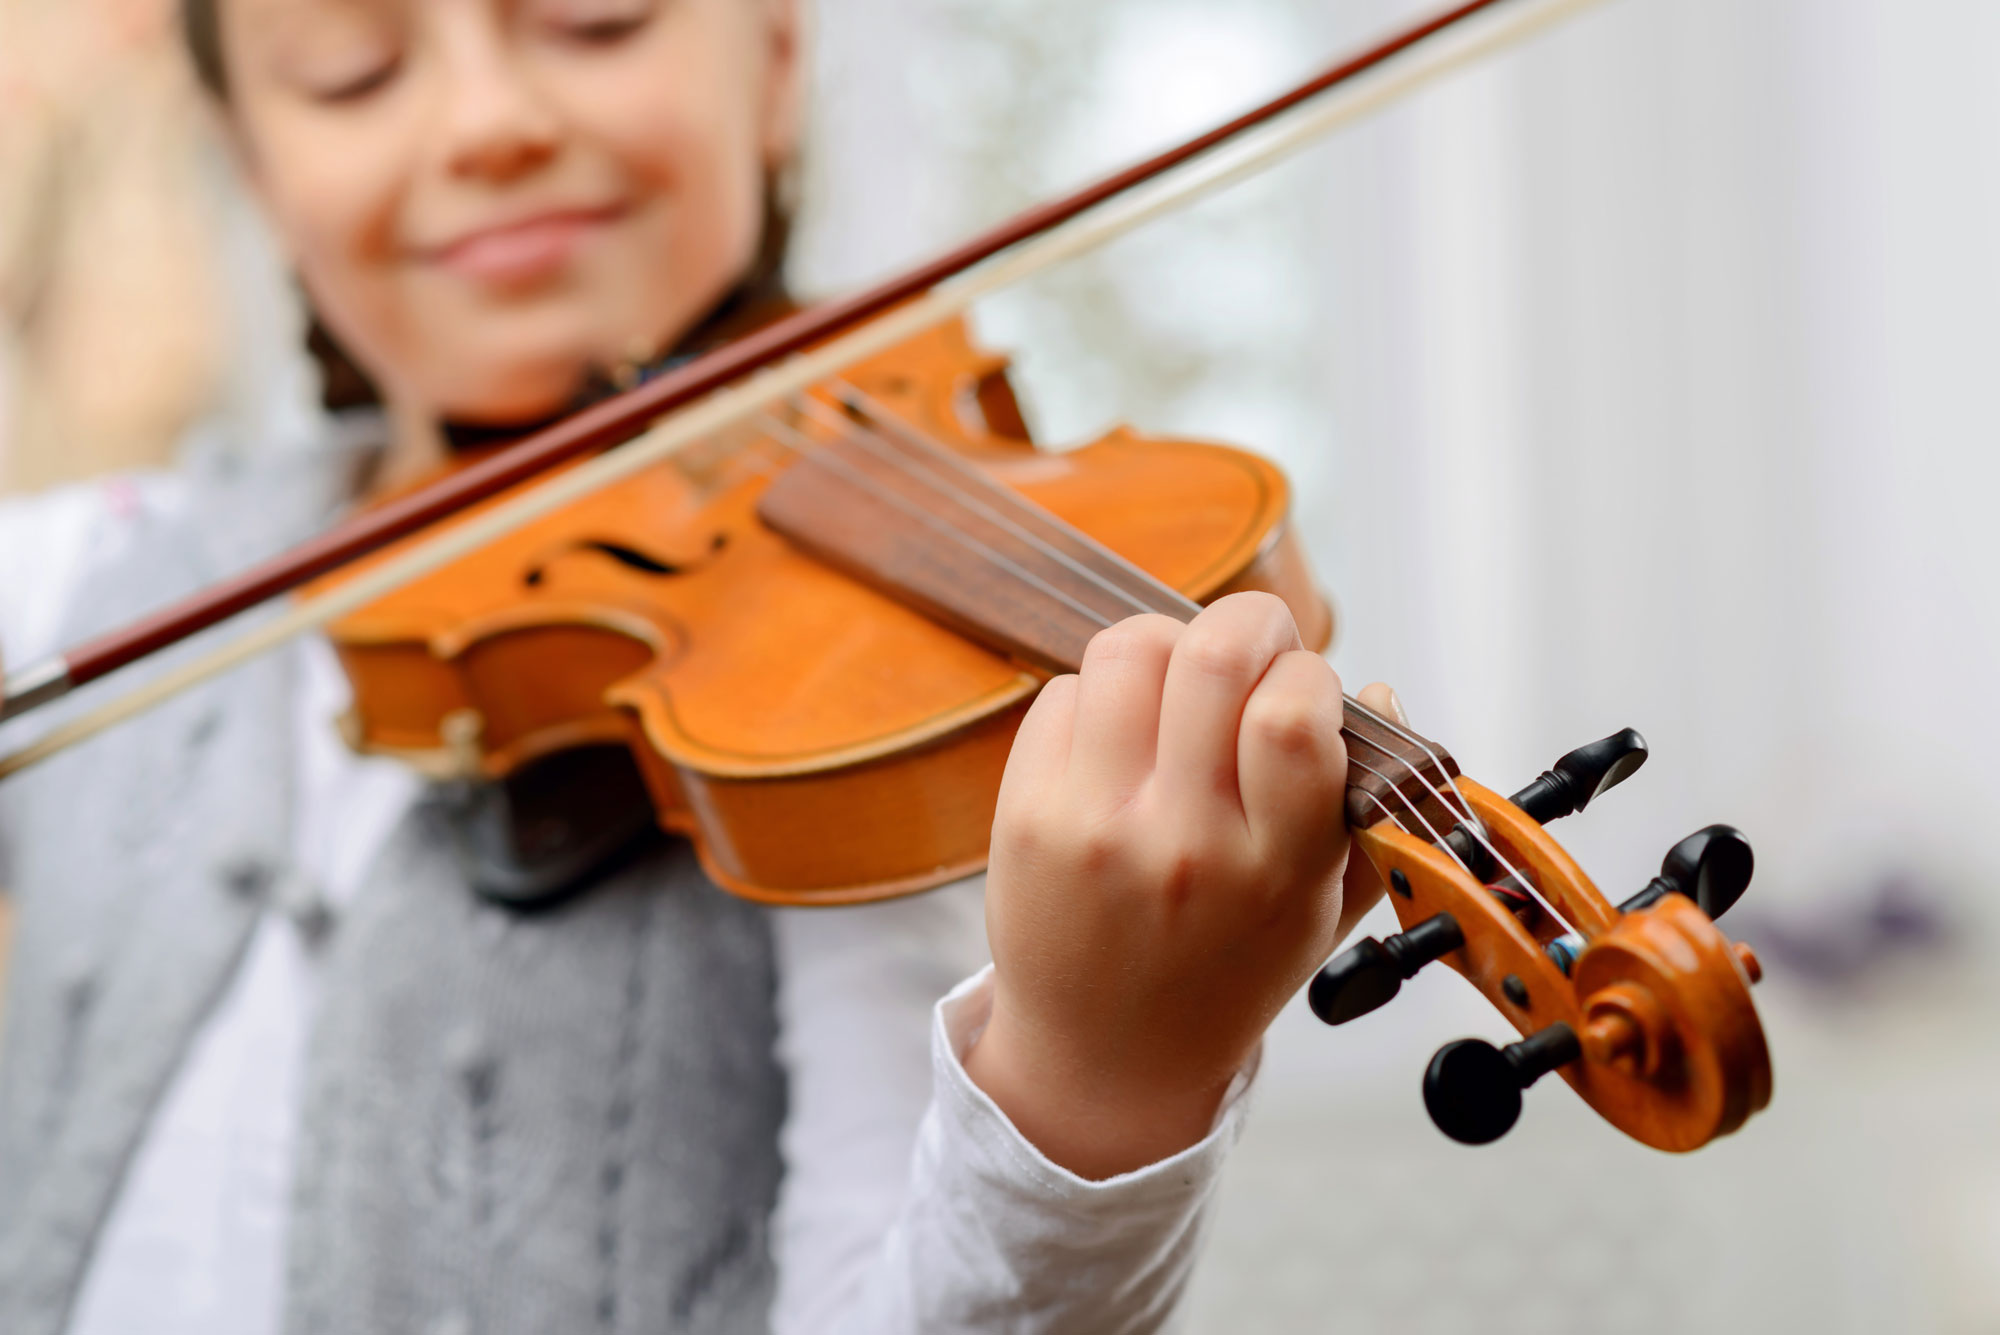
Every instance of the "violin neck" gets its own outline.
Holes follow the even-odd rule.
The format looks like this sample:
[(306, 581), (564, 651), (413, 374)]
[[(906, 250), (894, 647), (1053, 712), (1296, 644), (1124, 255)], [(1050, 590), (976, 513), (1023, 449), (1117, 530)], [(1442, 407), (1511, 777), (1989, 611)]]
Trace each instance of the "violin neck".
[[(905, 424), (849, 406), (847, 431), (823, 439), (771, 482), (758, 504), (760, 519), (807, 553), (1000, 653), (1052, 674), (1078, 671), (1089, 640), (1099, 631), (1135, 614), (1154, 612), (1188, 622), (1201, 606), (944, 447), (932, 443)], [(1443, 748), (1350, 699), (1343, 729), (1351, 757), (1347, 820), (1363, 827), (1387, 818), (1434, 823), (1440, 836), (1457, 822), (1438, 804), (1437, 793), (1459, 770)]]

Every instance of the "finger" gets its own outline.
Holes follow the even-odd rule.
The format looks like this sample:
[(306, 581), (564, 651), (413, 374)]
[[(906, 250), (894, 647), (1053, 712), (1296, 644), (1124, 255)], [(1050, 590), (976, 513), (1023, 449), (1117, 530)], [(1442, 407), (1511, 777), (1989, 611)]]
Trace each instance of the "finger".
[[(1379, 903), (1384, 893), (1384, 886), (1371, 861), (1357, 848), (1350, 852), (1344, 878), (1342, 911), (1340, 916), (1339, 935), (1343, 939), (1362, 918)], [(1407, 714), (1397, 694), (1386, 683), (1376, 682), (1362, 689), (1356, 697), (1363, 705), (1405, 727), (1410, 726)]]
[(1094, 635), (1086, 649), (1077, 687), (1074, 737), (1069, 758), (1070, 774), (1081, 783), (1120, 793), (1138, 787), (1154, 769), (1163, 686), (1175, 644), (1187, 628), (1164, 614), (1145, 614), (1127, 619)]
[(1330, 666), (1314, 652), (1301, 649), (1284, 653), (1273, 662), (1245, 704), (1237, 744), (1238, 784), (1248, 825), (1254, 840), (1287, 867), (1316, 857), (1330, 873), (1344, 832), (1346, 756), (1341, 733), (1343, 704), (1340, 681)]
[(1393, 720), (1401, 726), (1409, 727), (1409, 720), (1400, 699), (1391, 687), (1382, 682), (1375, 682), (1359, 691), (1356, 698), (1373, 712)]
[(1078, 678), (1072, 673), (1047, 681), (1030, 707), (1016, 733), (1003, 772), (1000, 794), (1000, 806), (1005, 809), (1010, 795), (1051, 789), (1062, 780), (1072, 747), (1072, 739)]
[(1237, 737), (1244, 705), (1277, 656), (1302, 647), (1295, 624), (1284, 602), (1268, 594), (1248, 593), (1228, 596), (1205, 609), (1182, 633), (1168, 666), (1161, 705), (1156, 773), (1167, 798), (1192, 812), (1218, 800), (1237, 803)]

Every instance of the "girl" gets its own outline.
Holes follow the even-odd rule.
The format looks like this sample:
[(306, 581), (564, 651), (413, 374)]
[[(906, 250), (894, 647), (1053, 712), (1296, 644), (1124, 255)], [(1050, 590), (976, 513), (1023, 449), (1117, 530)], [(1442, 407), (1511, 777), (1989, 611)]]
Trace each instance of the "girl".
[[(1098, 636), (1080, 675), (1050, 682), (1021, 729), (1003, 786), (983, 907), (995, 964), (950, 988), (979, 964), (976, 886), (867, 909), (768, 913), (708, 887), (683, 846), (589, 831), (528, 856), (511, 836), (538, 816), (535, 793), (429, 794), (395, 765), (343, 754), (326, 726), (342, 688), (323, 644), (260, 663), (8, 786), (4, 833), (21, 919), (0, 1070), (0, 1327), (10, 1332), (338, 1332), (1151, 1330), (1171, 1317), (1266, 1024), (1378, 892), (1358, 868), (1343, 896), (1341, 687), (1275, 598), (1240, 594), (1184, 625), (1142, 616)], [(601, 368), (724, 336), (755, 317), (772, 287), (784, 231), (775, 190), (799, 138), (801, 38), (792, 0), (187, 0), (191, 50), (324, 329), (386, 405), (387, 443), (368, 460), (369, 485), (389, 486), (437, 466), (452, 441), (557, 415)], [(354, 451), (323, 446), (10, 506), (0, 517), (11, 660), (34, 658), (309, 531), (353, 492)], [(471, 884), (530, 894), (582, 877), (586, 888), (533, 915), (496, 906)]]

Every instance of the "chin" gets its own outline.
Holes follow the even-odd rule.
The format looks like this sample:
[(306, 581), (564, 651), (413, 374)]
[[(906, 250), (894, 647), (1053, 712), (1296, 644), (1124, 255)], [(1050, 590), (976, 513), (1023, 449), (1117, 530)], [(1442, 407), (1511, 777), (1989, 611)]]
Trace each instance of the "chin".
[(501, 426), (542, 421), (567, 411), (587, 381), (593, 361), (586, 354), (576, 353), (482, 362), (482, 368), (505, 367), (497, 373), (489, 369), (474, 380), (447, 385), (444, 392), (431, 396), (445, 419), (472, 424)]

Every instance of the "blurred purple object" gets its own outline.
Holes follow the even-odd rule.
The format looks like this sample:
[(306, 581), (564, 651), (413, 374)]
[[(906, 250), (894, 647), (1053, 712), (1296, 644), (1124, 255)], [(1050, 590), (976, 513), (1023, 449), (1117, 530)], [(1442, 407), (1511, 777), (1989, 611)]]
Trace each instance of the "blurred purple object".
[(1881, 880), (1871, 894), (1828, 905), (1812, 914), (1759, 912), (1741, 915), (1744, 921), (1732, 924), (1732, 933), (1754, 943), (1768, 973), (1781, 973), (1823, 986), (1836, 987), (1856, 984), (1868, 975), (1912, 955), (1942, 953), (1955, 939), (1943, 896), (1911, 875), (1899, 874)]

